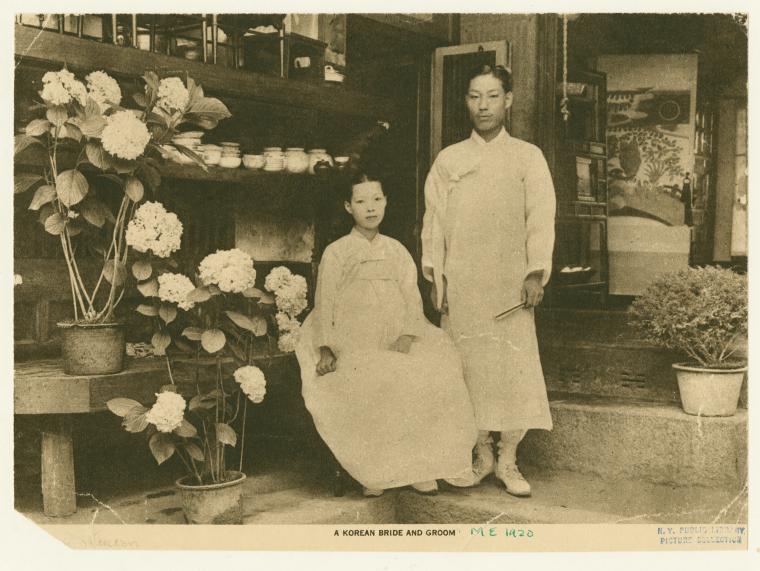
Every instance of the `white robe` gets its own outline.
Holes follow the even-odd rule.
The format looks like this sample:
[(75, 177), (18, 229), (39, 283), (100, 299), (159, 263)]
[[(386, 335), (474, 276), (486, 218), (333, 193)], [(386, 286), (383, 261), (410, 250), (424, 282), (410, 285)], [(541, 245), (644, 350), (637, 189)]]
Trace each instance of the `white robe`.
[[(304, 323), (296, 351), (301, 369), (304, 400), (318, 431), (343, 467), (366, 488), (384, 489), (437, 479), (459, 476), (470, 469), (472, 447), (477, 435), (472, 408), (462, 374), (461, 359), (447, 334), (424, 319), (417, 281), (417, 269), (408, 251), (396, 240), (378, 234), (371, 242), (355, 230), (328, 246), (323, 255), (319, 268), (315, 307)], [(321, 376), (315, 372), (320, 346), (329, 346), (337, 356), (337, 371)], [(388, 350), (401, 334), (415, 335), (409, 354)]]
[(498, 321), (494, 319), (495, 315), (520, 303), (524, 277), (535, 271), (543, 271), (544, 285), (550, 277), (554, 239), (555, 194), (549, 170), (542, 153), (536, 146), (512, 137), (504, 129), (496, 138), (486, 143), (475, 131), (470, 138), (445, 148), (435, 160), (425, 186), (426, 209), (422, 233), (423, 258), (422, 265), (424, 276), (436, 284), (440, 302), (445, 275), (449, 313), (442, 322), (462, 354), (465, 376), (479, 429), (498, 431), (538, 428), (551, 429), (552, 424), (535, 331), (533, 311), (521, 309)]

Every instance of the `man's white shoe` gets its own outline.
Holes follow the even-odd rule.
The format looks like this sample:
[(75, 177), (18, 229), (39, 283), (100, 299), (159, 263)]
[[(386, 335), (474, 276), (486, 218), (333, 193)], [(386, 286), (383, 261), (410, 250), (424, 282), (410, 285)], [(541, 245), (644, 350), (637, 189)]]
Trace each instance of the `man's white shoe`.
[(531, 486), (517, 468), (516, 464), (499, 461), (496, 470), (496, 477), (504, 483), (507, 493), (519, 497), (527, 497), (531, 496)]
[(485, 436), (479, 436), (474, 451), (474, 456), (472, 469), (475, 481), (474, 484), (478, 484), (488, 475), (494, 472), (495, 460), (494, 454), (492, 446), (493, 441), (489, 433)]
[(436, 495), (438, 491), (438, 486), (436, 480), (427, 481), (414, 483), (410, 486), (417, 492), (424, 495)]
[(366, 497), (378, 497), (382, 495), (383, 495), (384, 491), (383, 489), (372, 489), (364, 487), (363, 488), (363, 496)]

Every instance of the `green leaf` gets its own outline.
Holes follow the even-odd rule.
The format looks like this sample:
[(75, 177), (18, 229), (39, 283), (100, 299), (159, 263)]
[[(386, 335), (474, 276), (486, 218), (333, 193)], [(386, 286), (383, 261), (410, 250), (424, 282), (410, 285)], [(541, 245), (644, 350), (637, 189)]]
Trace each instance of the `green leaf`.
[(128, 176), (126, 179), (124, 190), (127, 195), (132, 201), (136, 203), (143, 199), (144, 193), (144, 188), (142, 183), (137, 177), (133, 176)]
[(256, 336), (264, 336), (267, 332), (267, 322), (265, 318), (260, 315), (254, 315), (251, 319), (253, 325), (250, 331)]
[(75, 125), (68, 121), (61, 129), (59, 133), (59, 137), (68, 138), (73, 140), (77, 142), (81, 141), (83, 134), (81, 130)]
[(215, 129), (218, 125), (219, 119), (211, 116), (193, 113), (188, 113), (184, 115), (184, 120), (189, 123), (193, 124), (204, 129), (209, 130)]
[(159, 309), (159, 315), (163, 321), (167, 324), (171, 323), (175, 319), (177, 314), (177, 310), (175, 306), (167, 303), (162, 303)]
[(167, 347), (171, 344), (171, 337), (167, 332), (159, 331), (153, 334), (151, 341), (154, 350), (154, 354), (161, 356), (166, 355), (165, 351)]
[(204, 171), (208, 172), (208, 168), (205, 162), (201, 156), (188, 148), (181, 145), (174, 144), (174, 147), (182, 154), (192, 159), (196, 164), (196, 165), (201, 167)]
[(206, 329), (201, 336), (201, 344), (204, 350), (205, 350), (209, 353), (214, 353), (222, 349), (226, 343), (226, 336), (220, 329)]
[[(50, 122), (46, 119), (34, 119), (26, 126), (25, 131), (25, 135), (35, 137), (45, 134), (49, 130), (50, 126)], [(16, 151), (17, 154), (20, 151)]]
[(151, 263), (147, 260), (137, 260), (132, 266), (132, 273), (137, 280), (147, 280), (152, 274), (153, 269)]
[(91, 97), (88, 96), (86, 104), (83, 111), (84, 113), (84, 117), (88, 119), (94, 117), (102, 117), (102, 116), (99, 104)]
[(259, 302), (266, 305), (274, 305), (275, 303), (275, 299), (274, 295), (267, 293), (265, 293), (260, 297)]
[(36, 144), (43, 145), (42, 141), (41, 141), (35, 137), (24, 134), (14, 136), (14, 156), (20, 153), (30, 146)]
[(92, 196), (88, 196), (82, 203), (80, 208), (80, 212), (87, 222), (99, 228), (102, 228), (107, 218), (108, 209), (105, 204), (96, 197)]
[(210, 295), (213, 296), (221, 295), (222, 292), (218, 286), (214, 284), (210, 284), (208, 287), (207, 285)]
[(247, 330), (251, 331), (253, 327), (253, 323), (246, 315), (233, 311), (225, 311), (225, 313), (233, 323), (239, 327)]
[(200, 341), (203, 333), (203, 329), (196, 327), (186, 327), (182, 332), (182, 336), (183, 336), (193, 341)]
[(172, 384), (166, 384), (161, 386), (159, 392), (171, 392), (178, 393), (178, 391), (176, 385)]
[(216, 431), (217, 441), (221, 443), (226, 445), (235, 446), (237, 441), (237, 436), (235, 432), (232, 427), (225, 423), (216, 423)]
[(189, 115), (190, 113), (205, 116), (209, 118), (214, 118), (218, 120), (231, 117), (231, 114), (228, 108), (218, 99), (211, 97), (203, 97), (190, 102), (186, 111)]
[(158, 311), (156, 307), (152, 305), (141, 304), (136, 307), (136, 311), (141, 314), (147, 316), (158, 316)]
[(102, 170), (107, 170), (113, 165), (110, 157), (99, 142), (93, 141), (88, 141), (85, 146), (85, 150), (87, 158), (93, 165)]
[[(124, 185), (124, 180), (117, 175), (111, 174), (99, 174), (98, 177), (106, 179), (117, 185), (119, 188), (123, 189)], [(105, 155), (111, 160), (109, 155)]]
[(136, 413), (127, 415), (122, 423), (122, 425), (128, 432), (135, 433), (141, 432), (147, 428), (149, 423), (147, 422), (146, 412)]
[(133, 99), (137, 105), (143, 108), (147, 106), (149, 101), (147, 95), (143, 92), (137, 92), (133, 94)]
[(89, 184), (84, 176), (79, 171), (72, 169), (60, 173), (56, 178), (56, 188), (59, 199), (65, 206), (69, 207), (78, 203), (86, 196), (89, 189)]
[(166, 433), (158, 432), (149, 439), (149, 447), (154, 457), (159, 465), (172, 456), (175, 450), (175, 445), (170, 435)]
[(158, 90), (159, 82), (159, 77), (155, 72), (151, 71), (146, 71), (143, 77), (149, 89), (156, 91)]
[(39, 175), (30, 175), (26, 174), (18, 175), (14, 175), (14, 194), (17, 194), (25, 192), (29, 190), (37, 184), (44, 182), (44, 178)]
[(68, 119), (68, 114), (66, 110), (65, 106), (53, 105), (55, 106), (48, 107), (46, 114), (47, 119), (49, 122), (57, 127), (60, 127), (64, 125)]
[(157, 167), (147, 163), (147, 160), (146, 163), (141, 164), (138, 170), (138, 174), (147, 185), (155, 192), (161, 186), (161, 177), (160, 172)]
[(76, 236), (80, 234), (82, 230), (82, 225), (75, 220), (71, 220), (67, 225), (67, 230), (70, 237)]
[(129, 174), (133, 173), (136, 169), (138, 165), (137, 161), (133, 160), (128, 160), (122, 159), (115, 157), (109, 155), (111, 159), (112, 163), (112, 168), (119, 174)]
[(255, 287), (251, 287), (243, 291), (242, 295), (247, 298), (260, 298), (266, 294), (263, 291)]
[(154, 297), (158, 296), (159, 287), (158, 282), (155, 278), (148, 281), (138, 283), (137, 288), (144, 297)]
[(121, 417), (123, 417), (136, 412), (145, 412), (147, 410), (142, 404), (135, 400), (127, 398), (113, 398), (106, 402), (107, 408), (113, 413)]
[(190, 457), (199, 462), (204, 462), (205, 458), (202, 449), (196, 444), (192, 442), (185, 442), (184, 445), (186, 451)]
[(53, 235), (60, 235), (64, 231), (66, 220), (60, 213), (56, 212), (45, 220), (44, 227), (47, 232)]
[(178, 436), (186, 438), (191, 438), (197, 436), (197, 430), (195, 426), (191, 423), (185, 419), (183, 419), (181, 424), (173, 432)]
[(36, 190), (29, 207), (30, 210), (38, 210), (43, 205), (52, 202), (56, 197), (55, 187), (51, 185), (43, 185)]
[(90, 116), (82, 120), (77, 120), (76, 124), (84, 135), (90, 138), (95, 138), (100, 137), (107, 123), (106, 119), (103, 116), (98, 115), (94, 116)]
[(202, 286), (195, 289), (187, 295), (187, 300), (197, 303), (201, 303), (206, 301), (211, 298), (211, 294), (207, 286)]
[(103, 270), (103, 274), (106, 280), (116, 286), (121, 286), (126, 281), (127, 275), (127, 270), (124, 263), (114, 260), (108, 260), (104, 265)]

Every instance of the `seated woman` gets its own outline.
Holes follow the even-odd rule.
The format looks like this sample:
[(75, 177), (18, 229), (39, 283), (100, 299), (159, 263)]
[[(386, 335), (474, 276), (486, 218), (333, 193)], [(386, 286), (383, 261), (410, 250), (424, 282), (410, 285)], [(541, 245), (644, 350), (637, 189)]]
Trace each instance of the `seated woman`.
[(420, 493), (436, 493), (438, 479), (445, 479), (454, 485), (472, 485), (471, 452), (477, 437), (473, 411), (464, 382), (460, 358), (447, 335), (424, 319), (414, 260), (401, 243), (379, 233), (387, 202), (381, 183), (362, 177), (346, 197), (345, 208), (355, 221), (350, 233), (326, 247), (319, 268), (315, 307), (304, 323), (296, 352), (301, 369), (304, 400), (320, 434), (344, 469), (364, 487), (364, 495), (377, 496), (387, 489), (410, 485)]

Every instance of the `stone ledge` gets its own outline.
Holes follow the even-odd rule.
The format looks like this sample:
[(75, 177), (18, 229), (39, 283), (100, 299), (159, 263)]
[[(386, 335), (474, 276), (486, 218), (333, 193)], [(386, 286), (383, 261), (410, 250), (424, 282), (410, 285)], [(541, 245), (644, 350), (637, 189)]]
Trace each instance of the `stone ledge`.
[(529, 432), (520, 447), (519, 456), (523, 464), (546, 470), (568, 470), (579, 473), (594, 474), (607, 479), (628, 479), (681, 486), (706, 486), (738, 490), (745, 484), (747, 471), (747, 411), (740, 409), (734, 417), (698, 417), (685, 414), (678, 406), (656, 403), (574, 397), (550, 402), (554, 426), (552, 431), (534, 430)]

